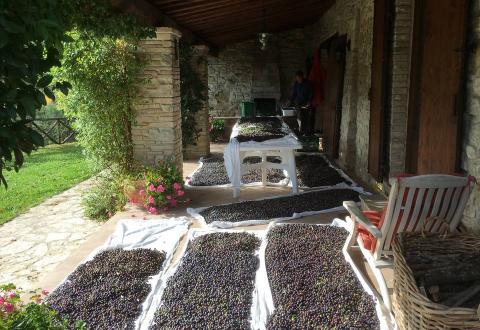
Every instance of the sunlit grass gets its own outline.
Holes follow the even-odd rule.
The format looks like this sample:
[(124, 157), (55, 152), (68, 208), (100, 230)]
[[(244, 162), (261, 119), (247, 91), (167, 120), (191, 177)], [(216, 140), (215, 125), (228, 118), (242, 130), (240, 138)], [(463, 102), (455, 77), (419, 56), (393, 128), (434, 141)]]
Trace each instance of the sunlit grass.
[(8, 183), (8, 189), (0, 186), (0, 225), (7, 222), (16, 216), (26, 211), (31, 207), (39, 204), (48, 198), (61, 192), (90, 177), (93, 173), (82, 154), (82, 151), (79, 145), (75, 143), (61, 145), (51, 145), (34, 152), (29, 156), (25, 156), (25, 163), (18, 173), (11, 171), (4, 171), (5, 176)]

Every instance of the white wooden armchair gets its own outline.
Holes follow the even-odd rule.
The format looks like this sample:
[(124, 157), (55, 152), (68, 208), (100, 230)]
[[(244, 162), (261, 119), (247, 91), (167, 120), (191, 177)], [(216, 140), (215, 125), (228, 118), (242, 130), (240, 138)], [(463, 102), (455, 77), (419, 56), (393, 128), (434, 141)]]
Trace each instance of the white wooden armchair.
[[(362, 212), (354, 201), (347, 201), (342, 203), (351, 215), (346, 218), (351, 230), (344, 247), (343, 252), (357, 274), (363, 278), (372, 291), (390, 312), (391, 310), (391, 303), (386, 283), (381, 269), (387, 267), (393, 267), (392, 253), (392, 244), (396, 233), (421, 231), (423, 227), (428, 232), (437, 232), (442, 231), (447, 222), (451, 232), (458, 231), (464, 209), (475, 182), (475, 178), (449, 175), (421, 175), (419, 176), (390, 178), (391, 189), (387, 206), (381, 213), (376, 215), (368, 212)], [(378, 284), (380, 292), (375, 289), (365, 277), (364, 273), (360, 271), (351, 254), (353, 250), (360, 250), (367, 261)], [(427, 219), (432, 220), (424, 225)]]

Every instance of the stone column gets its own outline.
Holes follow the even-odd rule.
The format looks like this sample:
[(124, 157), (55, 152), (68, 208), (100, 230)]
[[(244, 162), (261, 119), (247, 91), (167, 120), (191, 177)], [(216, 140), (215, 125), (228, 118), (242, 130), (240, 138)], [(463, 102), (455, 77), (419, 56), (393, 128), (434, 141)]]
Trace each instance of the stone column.
[(156, 29), (156, 37), (142, 41), (139, 46), (139, 52), (145, 56), (146, 64), (142, 76), (146, 80), (140, 87), (139, 96), (134, 105), (136, 120), (132, 128), (132, 136), (134, 147), (134, 158), (145, 165), (154, 165), (159, 161), (171, 158), (182, 172), (183, 161), (182, 150), (181, 115), (180, 106), (180, 81), (178, 47), (178, 43), (181, 33), (173, 28), (162, 27)]
[(204, 103), (202, 108), (195, 114), (196, 126), (199, 130), (199, 134), (196, 145), (188, 145), (185, 147), (184, 154), (185, 158), (197, 158), (208, 155), (210, 152), (209, 127), (210, 127), (209, 120), (208, 86), (208, 62), (207, 58), (209, 49), (206, 45), (194, 45), (193, 49), (191, 61), (192, 68), (195, 70), (205, 87), (205, 91), (204, 92), (207, 99)]

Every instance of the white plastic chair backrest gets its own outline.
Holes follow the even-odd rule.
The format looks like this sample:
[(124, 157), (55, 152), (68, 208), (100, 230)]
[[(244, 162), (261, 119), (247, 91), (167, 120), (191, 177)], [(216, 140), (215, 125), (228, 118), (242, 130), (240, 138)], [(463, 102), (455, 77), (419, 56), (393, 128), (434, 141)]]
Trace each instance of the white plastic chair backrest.
[[(396, 234), (402, 232), (412, 232), (421, 231), (426, 219), (437, 217), (445, 220), (449, 225), (450, 230), (454, 231), (459, 225), (467, 202), (475, 182), (475, 178), (468, 176), (441, 175), (432, 174), (416, 176), (390, 178), (391, 189), (388, 204), (383, 225), (381, 229), (382, 235), (376, 246), (374, 255), (377, 259), (383, 254), (391, 254), (391, 246)], [(425, 231), (430, 232), (438, 232), (442, 227), (442, 221), (433, 221), (426, 224)]]

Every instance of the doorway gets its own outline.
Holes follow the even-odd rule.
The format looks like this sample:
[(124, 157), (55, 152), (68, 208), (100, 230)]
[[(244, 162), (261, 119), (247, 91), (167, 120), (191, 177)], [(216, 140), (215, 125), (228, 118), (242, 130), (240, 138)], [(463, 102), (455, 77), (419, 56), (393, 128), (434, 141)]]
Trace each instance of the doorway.
[(408, 114), (407, 149), (406, 166), (407, 171), (414, 174), (437, 173), (452, 173), (459, 172), (461, 145), (461, 130), (462, 114), (464, 106), (464, 72), (466, 52), (466, 41), (468, 0), (417, 0), (415, 8), (410, 95)]
[(345, 64), (347, 37), (346, 35), (339, 36), (335, 35), (326, 41), (321, 45), (321, 49), (324, 49), (327, 55), (325, 63), (326, 77), (325, 88), (325, 99), (323, 103), (323, 138), (322, 142), (324, 151), (327, 156), (332, 159), (338, 159), (339, 154), (340, 132), (342, 109), (342, 102), (344, 82)]

